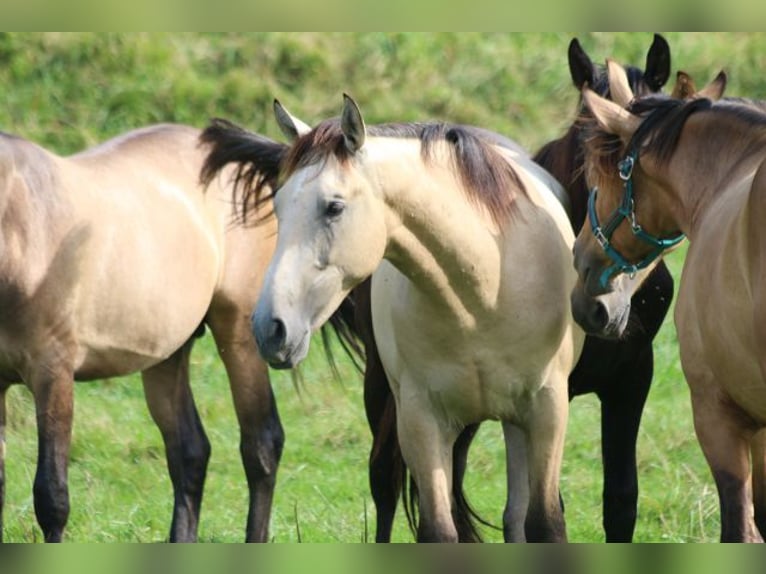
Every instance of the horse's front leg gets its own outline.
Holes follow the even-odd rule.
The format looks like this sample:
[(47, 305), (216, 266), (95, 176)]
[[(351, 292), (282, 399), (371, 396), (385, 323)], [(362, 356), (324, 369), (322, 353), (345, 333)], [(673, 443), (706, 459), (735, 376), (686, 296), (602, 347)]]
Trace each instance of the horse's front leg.
[(71, 442), (73, 415), (73, 371), (68, 361), (52, 360), (51, 363), (39, 365), (26, 380), (34, 396), (38, 433), (38, 455), (37, 468), (33, 487), (35, 513), (46, 542), (60, 542), (68, 519), (70, 509), (68, 490), (68, 459)]
[(552, 373), (547, 382), (530, 401), (526, 425), (526, 444), (529, 475), (529, 506), (525, 523), (526, 541), (531, 542), (565, 542), (567, 538), (564, 517), (559, 495), (559, 483), (568, 413), (568, 396), (566, 375), (562, 373)]
[(405, 387), (403, 384), (401, 400), (397, 401), (398, 431), (402, 454), (418, 488), (419, 506), (418, 542), (458, 542), (458, 534), (452, 515), (452, 459), (453, 445), (460, 429), (453, 428), (450, 424), (441, 421), (428, 400), (425, 400), (420, 389), (413, 392), (404, 392)]
[(507, 422), (503, 422), (503, 429), (506, 447), (507, 495), (507, 500), (503, 516), (503, 530), (505, 542), (526, 542), (525, 523), (529, 505), (529, 482), (527, 440), (526, 434), (522, 428)]
[(626, 367), (626, 380), (615, 380), (597, 393), (601, 402), (601, 423), (603, 474), (603, 524), (607, 542), (632, 542), (637, 514), (638, 484), (636, 453), (636, 445), (640, 422), (645, 402), (651, 385), (653, 370), (653, 353), (650, 342)]

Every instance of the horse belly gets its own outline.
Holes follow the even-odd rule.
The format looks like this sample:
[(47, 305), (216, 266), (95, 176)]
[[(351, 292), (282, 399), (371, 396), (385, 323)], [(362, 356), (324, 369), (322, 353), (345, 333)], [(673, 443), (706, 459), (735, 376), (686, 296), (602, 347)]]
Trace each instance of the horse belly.
[(766, 353), (766, 349), (759, 349), (755, 336), (754, 306), (746, 268), (735, 257), (713, 256), (703, 240), (690, 247), (684, 267), (675, 314), (682, 366), (689, 385), (693, 392), (712, 393), (722, 392), (752, 417), (766, 423), (766, 385), (759, 358)]
[(220, 242), (213, 230), (203, 227), (200, 221), (171, 203), (151, 214), (145, 214), (136, 226), (127, 219), (122, 229), (95, 228), (87, 260), (81, 269), (82, 277), (75, 291), (75, 315), (78, 346), (77, 376), (81, 378), (123, 374), (144, 369), (167, 358), (193, 336), (205, 317), (219, 278), (222, 256)]

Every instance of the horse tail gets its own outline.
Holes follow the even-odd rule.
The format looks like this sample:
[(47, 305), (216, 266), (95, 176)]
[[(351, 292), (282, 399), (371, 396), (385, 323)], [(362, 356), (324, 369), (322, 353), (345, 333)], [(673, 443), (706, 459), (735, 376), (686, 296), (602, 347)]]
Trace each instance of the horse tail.
[[(499, 530), (499, 528), (482, 517), (478, 513), (469, 502), (464, 492), (463, 485), (467, 462), (469, 448), (479, 428), (479, 424), (472, 424), (464, 428), (453, 446), (452, 499), (453, 506), (452, 515), (460, 542), (483, 542), (479, 528), (479, 524), (490, 528)], [(405, 467), (406, 479), (403, 483), (402, 497), (406, 515), (410, 529), (416, 536), (418, 525), (417, 507), (418, 499), (417, 486)]]

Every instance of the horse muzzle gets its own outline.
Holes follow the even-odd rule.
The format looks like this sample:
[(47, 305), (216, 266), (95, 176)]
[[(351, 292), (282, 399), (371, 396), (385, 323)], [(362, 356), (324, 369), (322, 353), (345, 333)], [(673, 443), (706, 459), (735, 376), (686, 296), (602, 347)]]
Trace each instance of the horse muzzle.
[(252, 329), (259, 352), (272, 368), (279, 369), (289, 369), (294, 367), (304, 359), (308, 353), (310, 338), (310, 332), (308, 328), (303, 329), (281, 318), (264, 313), (260, 313), (257, 308), (251, 318)]
[(626, 328), (630, 312), (629, 299), (627, 305), (617, 303), (609, 300), (614, 298), (611, 294), (597, 297), (589, 296), (582, 287), (582, 283), (578, 282), (571, 294), (571, 302), (572, 314), (575, 321), (587, 334), (608, 339), (617, 339), (621, 337)]

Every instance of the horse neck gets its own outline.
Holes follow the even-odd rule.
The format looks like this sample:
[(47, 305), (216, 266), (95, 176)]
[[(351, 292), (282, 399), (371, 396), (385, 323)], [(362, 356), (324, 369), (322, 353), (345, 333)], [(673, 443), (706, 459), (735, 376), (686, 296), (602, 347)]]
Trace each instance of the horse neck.
[(741, 188), (741, 184), (753, 178), (757, 169), (766, 157), (766, 126), (754, 127), (742, 121), (722, 115), (711, 121), (707, 112), (691, 117), (688, 121), (678, 147), (667, 165), (666, 172), (660, 180), (666, 193), (664, 200), (675, 226), (693, 239), (697, 225), (712, 204), (724, 194)]
[(426, 164), (421, 160), (419, 145), (414, 145), (395, 155), (390, 155), (377, 162), (369, 181), (384, 182), (377, 184), (388, 211), (389, 231), (385, 257), (434, 302), (442, 304), (458, 317), (471, 319), (476, 309), (490, 309), (496, 304), (500, 280), (499, 273), (501, 256), (499, 231), (483, 208), (471, 203), (461, 186), (458, 175), (452, 171), (449, 159), (438, 155)]
[(583, 166), (584, 158), (580, 142), (580, 131), (576, 126), (572, 125), (563, 136), (544, 145), (532, 159), (555, 177), (558, 182), (562, 185), (570, 199), (570, 220), (575, 233), (579, 232), (585, 221), (587, 212), (588, 192), (583, 173)]

